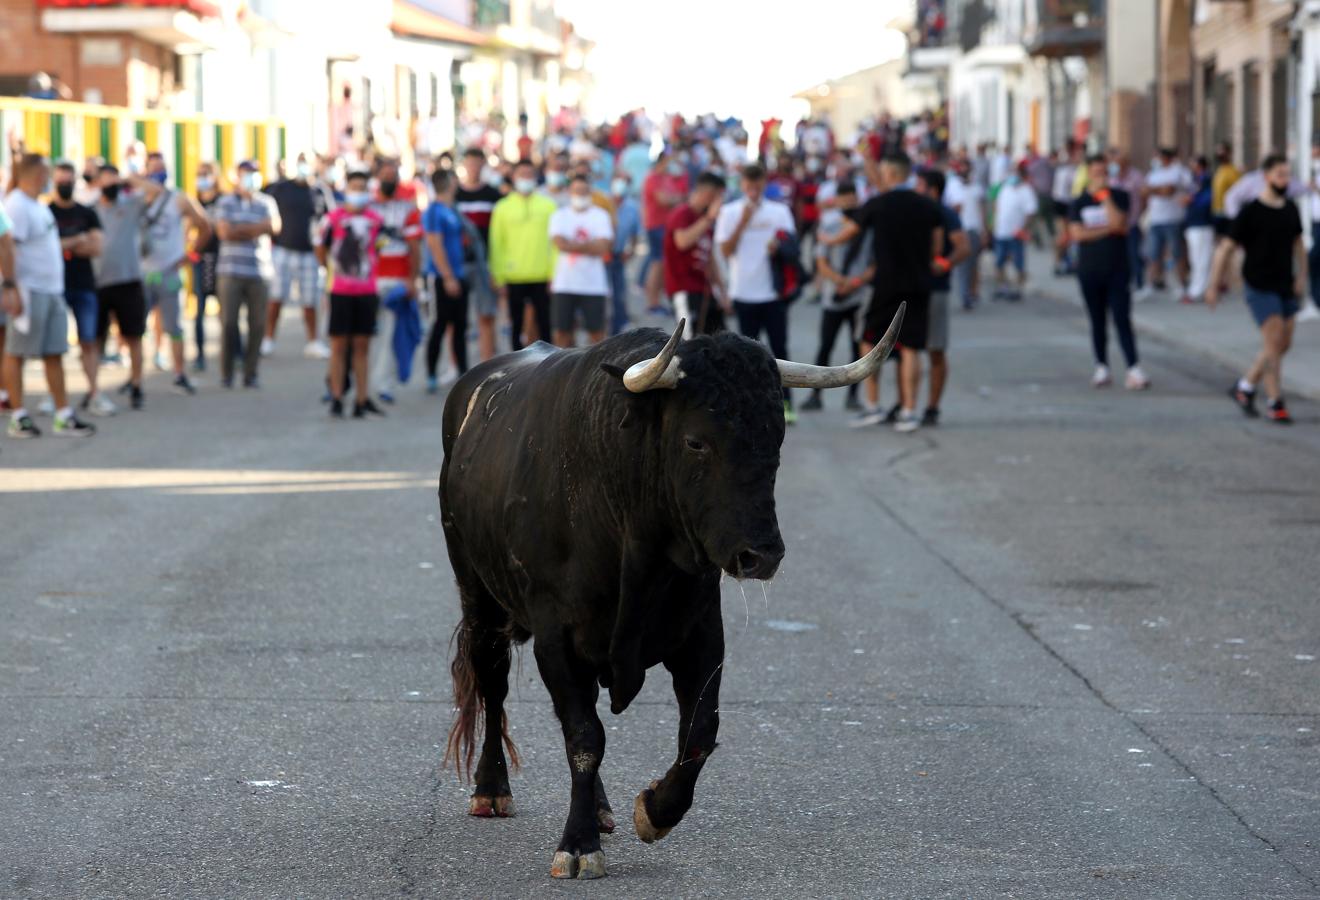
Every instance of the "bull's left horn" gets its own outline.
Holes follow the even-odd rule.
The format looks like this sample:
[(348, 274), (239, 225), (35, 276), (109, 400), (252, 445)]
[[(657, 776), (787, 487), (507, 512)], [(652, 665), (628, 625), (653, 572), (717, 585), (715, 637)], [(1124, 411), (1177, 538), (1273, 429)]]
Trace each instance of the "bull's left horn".
[(843, 366), (824, 367), (781, 360), (777, 360), (783, 386), (790, 387), (821, 389), (843, 387), (861, 382), (878, 371), (894, 347), (905, 312), (906, 302), (902, 302), (883, 338), (865, 357)]
[(676, 356), (677, 347), (685, 331), (686, 319), (680, 319), (674, 333), (657, 356), (639, 362), (628, 368), (623, 377), (623, 383), (630, 392), (639, 393), (654, 389), (674, 389), (682, 376), (679, 361)]

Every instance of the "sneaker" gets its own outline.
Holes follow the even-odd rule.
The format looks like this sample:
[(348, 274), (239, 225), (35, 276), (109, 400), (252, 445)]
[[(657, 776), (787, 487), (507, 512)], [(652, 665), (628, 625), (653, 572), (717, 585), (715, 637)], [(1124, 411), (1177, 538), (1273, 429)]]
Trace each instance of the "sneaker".
[(920, 423), (923, 427), (933, 427), (939, 425), (939, 417), (940, 411), (936, 408), (928, 407), (923, 414)]
[(442, 387), (447, 387), (456, 383), (460, 376), (460, 374), (457, 369), (451, 366), (441, 375), (439, 382)]
[(120, 395), (129, 395), (133, 389), (133, 385), (131, 381), (127, 381), (117, 389), (117, 393)]
[(95, 396), (91, 397), (86, 407), (87, 411), (92, 415), (100, 417), (108, 417), (117, 414), (117, 407), (111, 400), (99, 391)]
[(1247, 417), (1254, 418), (1258, 417), (1259, 413), (1255, 405), (1256, 394), (1255, 390), (1245, 390), (1235, 383), (1228, 391), (1228, 395), (1232, 398)]
[(1153, 291), (1149, 285), (1144, 285), (1137, 289), (1132, 298), (1137, 303), (1145, 302), (1151, 299), (1153, 295)]
[(101, 359), (101, 363), (104, 365), (111, 365), (115, 366), (122, 365), (124, 361), (123, 356), (117, 351), (104, 355)]
[(803, 412), (814, 412), (822, 410), (823, 406), (822, 399), (818, 393), (813, 392), (809, 398), (803, 404), (801, 408)]
[(193, 372), (200, 373), (205, 372), (206, 368), (204, 357), (199, 357), (194, 360), (192, 366)]
[(38, 405), (37, 410), (37, 414), (41, 416), (53, 416), (56, 411), (53, 399), (49, 397), (45, 397)]
[(850, 420), (848, 424), (850, 428), (863, 428), (876, 426), (885, 422), (886, 418), (886, 413), (878, 408), (864, 408), (859, 415)]
[(259, 351), (261, 357), (269, 357), (273, 352), (275, 348), (275, 341), (269, 338), (262, 338)]
[(885, 414), (883, 420), (884, 424), (893, 424), (897, 422), (901, 411), (901, 405), (896, 402)]
[(426, 393), (432, 395), (437, 394), (439, 390), (439, 384), (438, 379), (434, 376), (428, 376), (426, 383)]
[(234, 381), (232, 376), (228, 377), (222, 377), (220, 383), (221, 387), (227, 390), (232, 390), (234, 386)]
[(329, 414), (331, 418), (344, 419), (344, 408), (342, 400), (332, 398), (329, 407)]
[(1267, 416), (1269, 420), (1277, 424), (1284, 425), (1289, 425), (1293, 424), (1293, 420), (1282, 398), (1274, 401), (1270, 404)]
[(157, 351), (153, 358), (153, 364), (157, 370), (163, 372), (167, 370), (168, 364), (164, 353), (160, 351)]
[(29, 415), (24, 415), (16, 420), (11, 416), (8, 427), (7, 432), (10, 438), (24, 439), (37, 438), (42, 434)]
[(859, 398), (854, 394), (849, 394), (845, 401), (844, 407), (846, 411), (854, 412), (858, 412), (863, 409), (863, 405)]
[(354, 407), (352, 415), (353, 419), (365, 419), (367, 415), (366, 403), (356, 403)]
[(54, 435), (65, 437), (89, 437), (97, 433), (94, 425), (80, 421), (77, 417), (72, 414), (64, 418), (57, 417), (54, 421), (53, 430)]
[(784, 411), (785, 423), (790, 426), (797, 424), (797, 414), (792, 406), (789, 402), (785, 401), (784, 406)]
[(1301, 322), (1314, 321), (1320, 319), (1320, 311), (1314, 303), (1307, 302), (1295, 316), (1295, 322)]
[(184, 374), (179, 374), (174, 380), (172, 386), (175, 391), (184, 395), (191, 396), (196, 394), (196, 390), (194, 386)]
[(306, 344), (303, 351), (303, 356), (312, 359), (328, 359), (331, 354), (330, 350), (327, 344), (319, 340), (313, 340)]
[(384, 403), (388, 405), (392, 405), (395, 403), (395, 399), (392, 393), (386, 392), (379, 392), (379, 399)]
[(369, 398), (355, 407), (355, 416), (358, 410), (368, 413), (380, 416), (384, 416), (387, 414), (380, 408)]
[(1128, 390), (1145, 390), (1149, 389), (1151, 385), (1151, 381), (1138, 366), (1133, 366), (1127, 370), (1124, 387)]
[(134, 386), (130, 392), (130, 404), (132, 409), (141, 411), (143, 409), (144, 401), (143, 391), (140, 387)]
[(243, 383), (243, 388), (248, 389), (255, 390), (260, 388), (260, 383), (258, 377), (253, 376), (251, 377), (245, 377)]
[(1110, 370), (1106, 365), (1097, 365), (1093, 373), (1091, 380), (1092, 387), (1097, 388), (1104, 388), (1109, 386), (1112, 382)]
[(899, 433), (911, 433), (916, 431), (920, 426), (921, 421), (914, 411), (903, 410), (899, 414), (897, 420), (894, 424), (894, 430)]

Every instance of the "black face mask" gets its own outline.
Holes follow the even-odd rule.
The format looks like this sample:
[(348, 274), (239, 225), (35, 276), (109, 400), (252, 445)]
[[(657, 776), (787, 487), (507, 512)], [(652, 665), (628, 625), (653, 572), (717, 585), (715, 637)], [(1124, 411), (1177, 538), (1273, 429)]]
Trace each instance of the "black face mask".
[(116, 183), (108, 186), (102, 186), (101, 191), (102, 197), (109, 202), (114, 202), (118, 197), (120, 190), (120, 185)]
[(55, 189), (58, 196), (61, 200), (67, 201), (72, 198), (74, 186), (72, 182), (63, 182), (56, 184)]
[(94, 181), (96, 177), (96, 173), (84, 173), (82, 177), (84, 181), (90, 184)]
[(386, 197), (392, 197), (396, 192), (398, 185), (398, 181), (381, 181), (379, 185), (382, 195)]
[(1269, 187), (1272, 194), (1276, 197), (1281, 199), (1286, 197), (1288, 189), (1287, 185), (1280, 187), (1270, 182)]

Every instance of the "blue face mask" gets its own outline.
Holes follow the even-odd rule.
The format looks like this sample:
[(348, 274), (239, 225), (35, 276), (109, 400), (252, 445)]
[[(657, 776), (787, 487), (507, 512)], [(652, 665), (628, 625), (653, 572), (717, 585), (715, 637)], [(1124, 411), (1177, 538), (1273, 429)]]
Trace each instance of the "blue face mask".
[(164, 170), (151, 173), (147, 176), (150, 180), (160, 185), (165, 185), (168, 179), (167, 172), (163, 171)]
[(1115, 162), (1108, 163), (1108, 175), (1110, 179), (1116, 179), (1120, 177), (1121, 173), (1121, 168), (1119, 164)]
[(368, 206), (372, 197), (369, 192), (361, 191), (355, 191), (346, 193), (345, 201), (348, 206), (357, 209), (362, 209)]

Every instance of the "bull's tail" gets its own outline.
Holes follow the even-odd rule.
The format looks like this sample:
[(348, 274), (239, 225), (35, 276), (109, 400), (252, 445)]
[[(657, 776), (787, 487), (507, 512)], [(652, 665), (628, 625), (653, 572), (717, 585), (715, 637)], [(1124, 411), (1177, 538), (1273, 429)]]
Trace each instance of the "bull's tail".
[[(484, 731), (485, 717), (485, 701), (481, 691), (477, 671), (478, 661), (474, 658), (479, 649), (495, 654), (502, 664), (499, 676), (507, 681), (507, 665), (511, 642), (505, 634), (491, 635), (495, 640), (489, 648), (477, 646), (478, 637), (466, 617), (455, 628), (451, 642), (451, 668), (456, 716), (448, 737), (443, 766), (447, 766), (452, 759), (456, 770), (463, 777), (470, 779), (477, 743)], [(508, 762), (516, 771), (520, 766), (520, 758), (508, 732), (507, 712), (501, 708), (500, 727), (501, 737), (508, 755)]]

